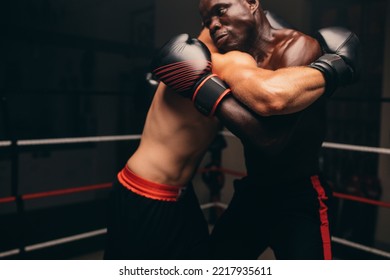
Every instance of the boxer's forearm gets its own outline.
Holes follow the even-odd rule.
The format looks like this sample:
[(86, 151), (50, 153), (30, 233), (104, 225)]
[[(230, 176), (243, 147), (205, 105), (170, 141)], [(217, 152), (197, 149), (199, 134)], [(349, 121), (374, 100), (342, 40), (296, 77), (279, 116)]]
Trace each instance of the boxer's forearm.
[(216, 110), (215, 115), (227, 129), (228, 129), (244, 143), (254, 147), (259, 151), (269, 154), (277, 154), (285, 145), (290, 135), (290, 131), (274, 129), (270, 129), (265, 121), (267, 117), (263, 117), (253, 112), (233, 97), (233, 94), (225, 97)]
[(309, 106), (323, 94), (325, 89), (325, 81), (321, 72), (309, 67), (294, 67), (284, 68), (274, 71), (251, 67), (241, 67), (239, 70), (235, 69), (226, 69), (220, 77), (228, 84), (236, 98), (256, 113), (263, 116), (288, 114), (300, 111)]

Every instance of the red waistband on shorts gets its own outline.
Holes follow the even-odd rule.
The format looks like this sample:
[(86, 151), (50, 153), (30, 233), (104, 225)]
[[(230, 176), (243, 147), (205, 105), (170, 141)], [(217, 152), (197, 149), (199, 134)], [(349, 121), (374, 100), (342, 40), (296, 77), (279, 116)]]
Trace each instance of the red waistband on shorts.
[(181, 196), (186, 187), (182, 186), (173, 186), (152, 182), (144, 179), (138, 176), (131, 171), (127, 165), (118, 173), (117, 177), (120, 183), (125, 187), (135, 193), (142, 196), (152, 199), (166, 201), (177, 201)]

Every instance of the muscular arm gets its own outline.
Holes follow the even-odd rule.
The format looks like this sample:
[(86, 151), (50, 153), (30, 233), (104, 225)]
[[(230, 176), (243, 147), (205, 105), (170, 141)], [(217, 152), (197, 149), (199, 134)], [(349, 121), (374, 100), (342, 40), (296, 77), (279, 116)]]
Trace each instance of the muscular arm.
[(219, 119), (229, 130), (243, 141), (268, 153), (275, 153), (282, 149), (291, 132), (284, 129), (279, 130), (275, 127), (270, 127), (269, 122), (265, 121), (266, 116), (278, 114), (286, 114), (299, 111), (305, 108), (321, 96), (324, 90), (325, 82), (321, 72), (307, 67), (300, 67), (286, 68), (274, 71), (258, 68), (254, 59), (247, 54), (239, 52), (231, 52), (225, 55), (217, 54), (209, 36), (202, 36), (203, 31), (200, 38), (209, 48), (213, 54), (213, 71), (229, 84), (234, 94), (224, 98), (216, 111), (216, 115)]
[(286, 127), (287, 126), (282, 127), (277, 125), (272, 125), (273, 122), (269, 122), (268, 117), (261, 116), (255, 113), (238, 101), (233, 95), (230, 95), (225, 98), (216, 111), (215, 115), (227, 129), (237, 136), (241, 141), (247, 145), (255, 147), (256, 150), (261, 151), (267, 154), (276, 154), (280, 152), (287, 143), (293, 129), (293, 125)]
[[(319, 46), (314, 39), (300, 35), (296, 36), (298, 39), (293, 43), (288, 46), (288, 50), (283, 53), (283, 59), (279, 59), (278, 64), (278, 70), (269, 70), (258, 67), (256, 62), (253, 57), (246, 53), (235, 51), (224, 54), (219, 54), (213, 43), (206, 29), (204, 29), (199, 37), (208, 47), (212, 53), (213, 72), (228, 84), (237, 99), (259, 115), (264, 116), (288, 114), (300, 111), (307, 107), (320, 97), (323, 93), (325, 88), (325, 81), (321, 72), (312, 68), (303, 66), (283, 68), (282, 67), (293, 65), (303, 65), (308, 64), (314, 60), (321, 54)], [(303, 49), (305, 54), (301, 55)]]
[(237, 52), (232, 52), (224, 55), (216, 54), (213, 55), (213, 71), (223, 80), (228, 84), (236, 98), (258, 114), (264, 116), (278, 115), (294, 113), (303, 110), (323, 95), (325, 87), (325, 81), (321, 72), (309, 67), (294, 67), (282, 68), (274, 71), (256, 67), (256, 64), (243, 63), (244, 59), (252, 59), (249, 55)]

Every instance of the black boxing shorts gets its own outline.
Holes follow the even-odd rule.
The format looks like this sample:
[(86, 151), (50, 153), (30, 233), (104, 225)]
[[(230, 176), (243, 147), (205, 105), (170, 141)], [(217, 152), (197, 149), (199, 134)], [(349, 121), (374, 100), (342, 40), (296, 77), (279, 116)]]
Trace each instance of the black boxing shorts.
[(197, 198), (191, 184), (181, 188), (153, 183), (141, 178), (125, 167), (118, 175), (110, 196), (107, 220), (107, 233), (104, 259), (156, 259), (208, 259), (208, 244), (209, 238), (208, 225), (205, 219)]
[(212, 259), (255, 259), (269, 247), (273, 250), (276, 259), (296, 259), (300, 260), (323, 259), (332, 259), (331, 244), (331, 225), (330, 212), (332, 201), (332, 193), (325, 181), (316, 176), (312, 176), (283, 184), (271, 185), (256, 181), (243, 179), (235, 182), (235, 191), (229, 206), (216, 223), (210, 238), (210, 253)]

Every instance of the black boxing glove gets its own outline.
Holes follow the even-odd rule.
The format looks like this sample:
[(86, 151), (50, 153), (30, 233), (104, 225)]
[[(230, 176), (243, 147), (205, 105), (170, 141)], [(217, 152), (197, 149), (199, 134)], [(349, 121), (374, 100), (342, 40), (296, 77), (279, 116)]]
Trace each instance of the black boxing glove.
[(191, 98), (198, 110), (202, 113), (208, 116), (213, 115), (219, 103), (230, 91), (226, 84), (218, 77), (212, 73), (211, 54), (207, 47), (200, 41), (194, 38), (190, 38), (189, 34), (180, 34), (167, 42), (156, 54), (153, 59), (151, 64), (152, 72), (157, 78), (171, 88), (185, 97)]
[(294, 27), (283, 19), (274, 13), (268, 10), (263, 10), (264, 13), (271, 26), (276, 29), (294, 29)]
[(319, 30), (316, 37), (324, 53), (322, 56), (312, 63), (309, 66), (322, 72), (326, 82), (325, 95), (331, 96), (338, 86), (345, 86), (356, 82), (359, 77), (360, 43), (358, 37), (352, 32), (347, 29), (340, 27), (331, 27)]

